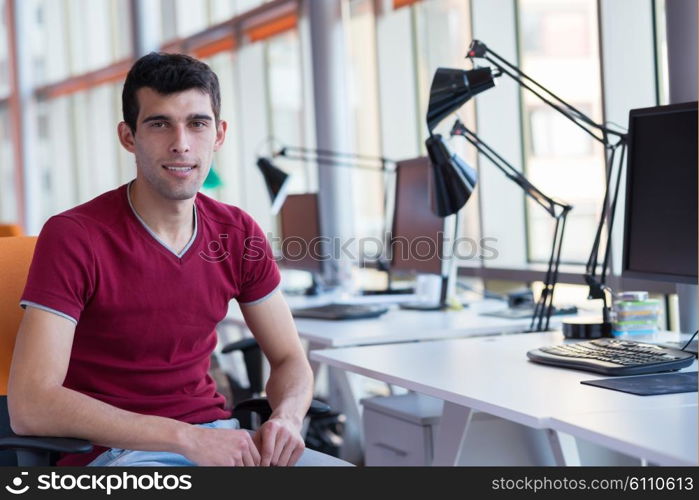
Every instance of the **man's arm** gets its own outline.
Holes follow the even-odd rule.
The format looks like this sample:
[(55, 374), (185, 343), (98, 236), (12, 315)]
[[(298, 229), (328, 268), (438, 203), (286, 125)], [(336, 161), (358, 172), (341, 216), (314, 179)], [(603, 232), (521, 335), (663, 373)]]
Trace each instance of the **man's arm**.
[(252, 305), (241, 305), (241, 310), (247, 324), (270, 363), (270, 376), (266, 386), (266, 393), (273, 411), (271, 417), (258, 431), (255, 436), (255, 442), (259, 446), (261, 455), (261, 465), (294, 465), (304, 451), (304, 444), (300, 434), (303, 420), (310, 405), (313, 389), (313, 377), (311, 369), (300, 341), (289, 309), (281, 293), (277, 291), (269, 298), (260, 303)]
[(259, 455), (247, 432), (221, 429), (206, 429), (168, 418), (144, 415), (123, 410), (63, 386), (69, 363), (75, 328), (74, 323), (53, 313), (28, 306), (18, 332), (9, 379), (8, 402), (12, 430), (17, 434), (28, 435), (84, 438), (95, 444), (110, 447), (151, 451), (168, 451), (178, 453), (201, 465), (259, 465)]

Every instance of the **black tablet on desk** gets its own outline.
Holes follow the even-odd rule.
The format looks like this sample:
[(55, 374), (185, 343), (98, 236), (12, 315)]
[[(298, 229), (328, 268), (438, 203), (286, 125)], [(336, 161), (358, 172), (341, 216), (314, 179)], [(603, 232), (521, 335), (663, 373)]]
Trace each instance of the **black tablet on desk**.
[(694, 372), (680, 372), (664, 373), (645, 375), (580, 381), (583, 384), (588, 385), (634, 394), (643, 396), (692, 392), (697, 392), (697, 378), (698, 374), (695, 370)]

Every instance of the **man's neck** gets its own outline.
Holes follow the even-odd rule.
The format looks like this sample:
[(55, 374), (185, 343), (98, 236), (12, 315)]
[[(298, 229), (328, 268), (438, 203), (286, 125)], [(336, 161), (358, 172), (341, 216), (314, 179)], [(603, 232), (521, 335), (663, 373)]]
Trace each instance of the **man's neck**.
[(194, 198), (183, 200), (171, 200), (165, 199), (150, 189), (146, 183), (137, 178), (128, 186), (131, 203), (134, 209), (148, 227), (173, 249), (178, 252), (188, 243), (192, 236), (194, 227), (194, 217), (193, 212)]

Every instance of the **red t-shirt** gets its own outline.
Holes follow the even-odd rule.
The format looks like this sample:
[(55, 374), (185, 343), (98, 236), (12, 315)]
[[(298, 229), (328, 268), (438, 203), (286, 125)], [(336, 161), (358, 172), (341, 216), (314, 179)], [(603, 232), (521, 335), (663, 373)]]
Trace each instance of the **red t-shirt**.
[[(264, 233), (249, 215), (240, 209), (198, 194), (195, 200), (195, 232), (187, 247), (178, 255), (159, 241), (131, 207), (126, 184), (84, 204), (50, 218), (40, 233), (21, 304), (50, 310), (77, 322), (69, 365), (64, 386), (128, 411), (171, 418), (190, 423), (200, 423), (231, 417), (224, 407), (224, 398), (216, 392), (215, 382), (208, 374), (210, 356), (217, 343), (215, 327), (225, 317), (231, 298), (245, 304), (263, 300), (279, 286), (280, 275)], [(59, 465), (85, 465), (105, 449), (98, 447), (92, 454), (65, 455)]]

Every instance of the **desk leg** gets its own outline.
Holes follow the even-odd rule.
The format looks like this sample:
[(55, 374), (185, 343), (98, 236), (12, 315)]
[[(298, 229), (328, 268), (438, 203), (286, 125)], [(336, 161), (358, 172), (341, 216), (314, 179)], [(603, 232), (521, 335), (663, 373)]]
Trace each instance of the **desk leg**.
[(575, 438), (570, 435), (550, 429), (546, 429), (546, 434), (553, 453), (556, 466), (580, 466), (580, 459)]
[(344, 430), (343, 443), (340, 453), (340, 458), (356, 464), (363, 463), (362, 437), (362, 424), (360, 406), (357, 397), (358, 392), (355, 390), (353, 382), (357, 381), (356, 377), (344, 370), (328, 366), (330, 391), (329, 404), (337, 411), (344, 413), (346, 418)]
[(433, 466), (452, 466), (457, 465), (459, 460), (462, 446), (474, 411), (469, 408), (445, 401), (434, 450)]
[(318, 375), (320, 368), (322, 364), (317, 361), (311, 360), (309, 355), (311, 351), (318, 349), (322, 349), (324, 346), (309, 341), (308, 348), (307, 357), (309, 357), (309, 363), (311, 367), (314, 379), (314, 381), (317, 380)]

